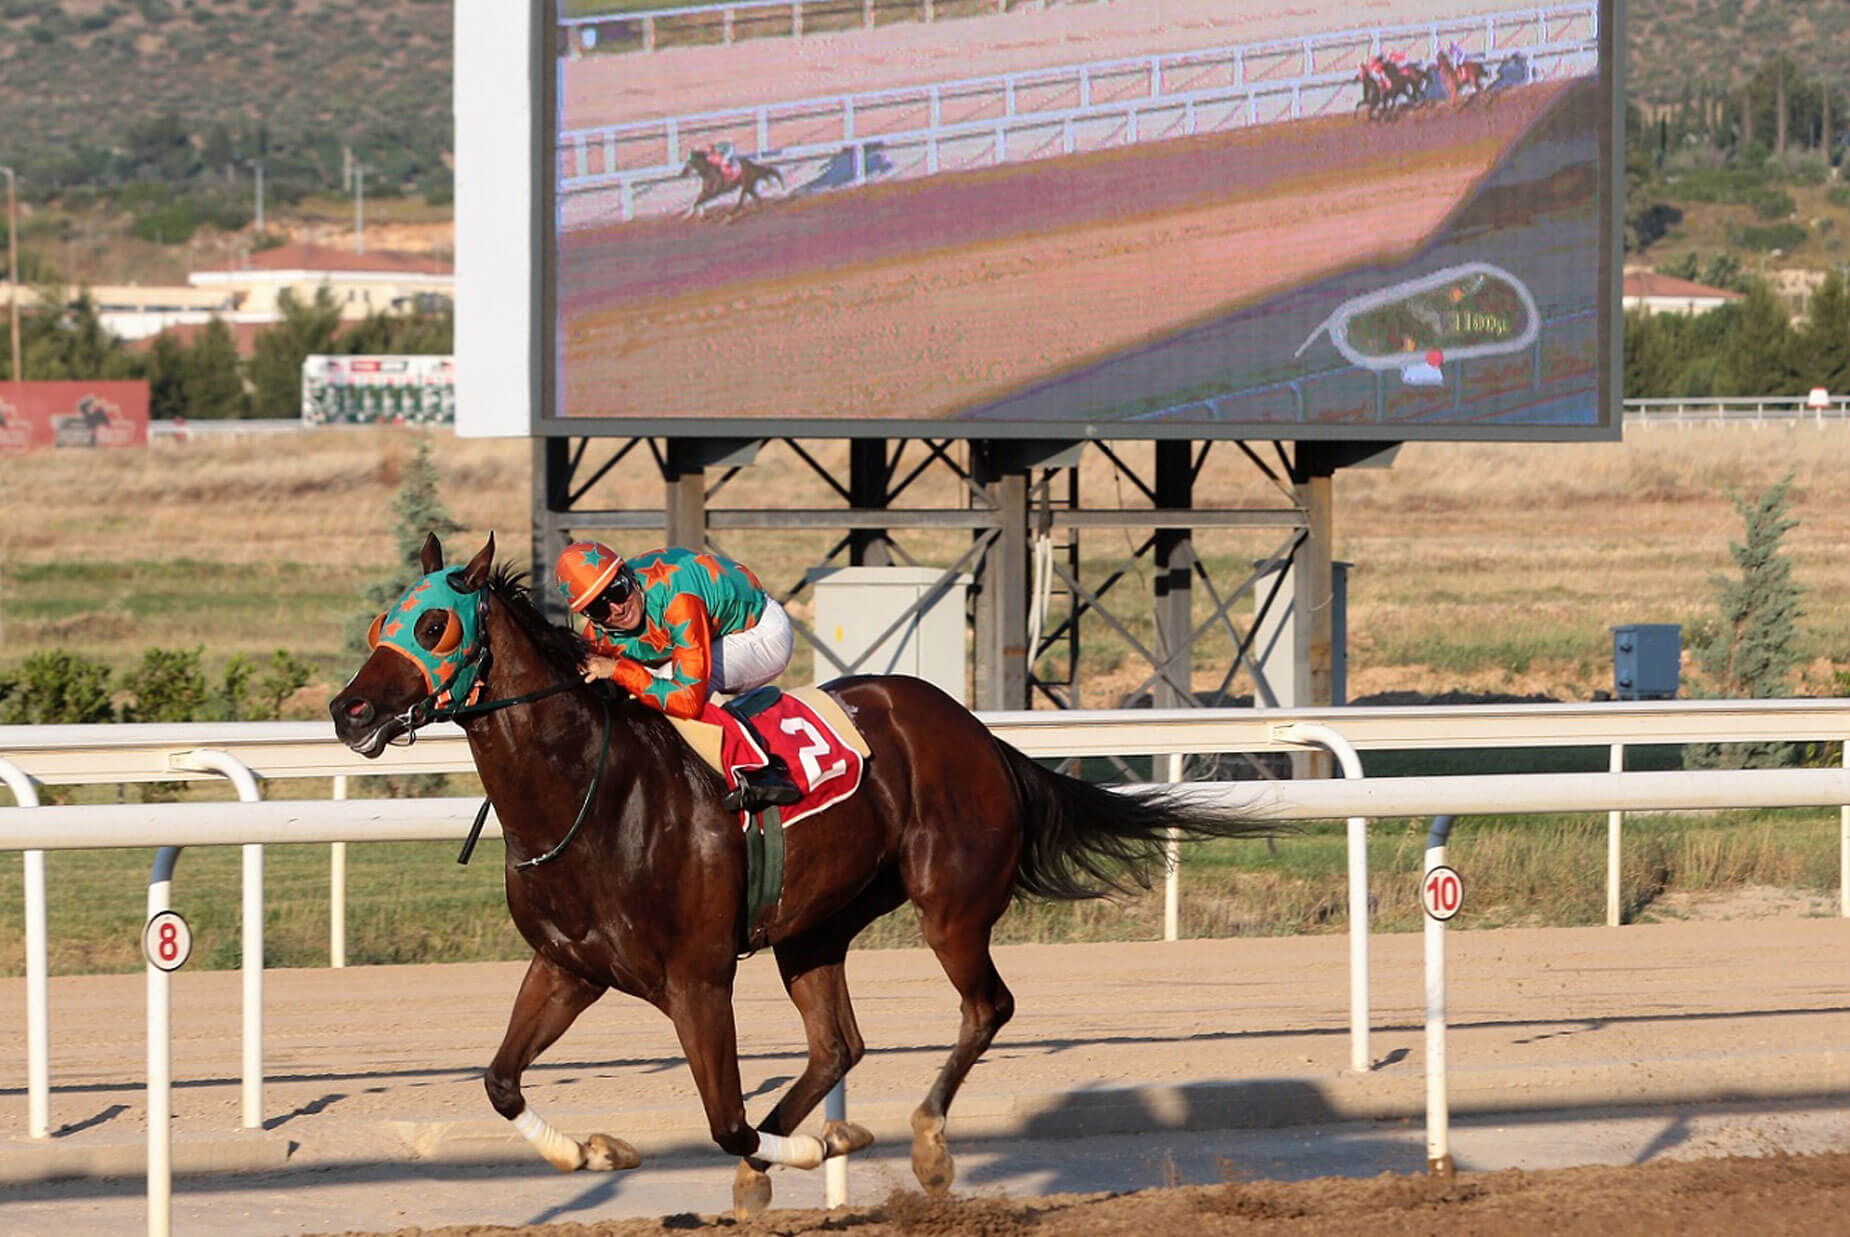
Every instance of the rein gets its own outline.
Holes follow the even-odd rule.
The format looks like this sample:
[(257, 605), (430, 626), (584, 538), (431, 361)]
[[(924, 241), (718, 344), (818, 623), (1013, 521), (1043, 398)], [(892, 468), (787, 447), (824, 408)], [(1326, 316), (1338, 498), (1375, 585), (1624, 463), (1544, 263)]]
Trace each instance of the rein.
[[(599, 785), (607, 762), (611, 733), (608, 698), (600, 696), (602, 735), (596, 767), (573, 823), (563, 838), (545, 854), (515, 864), (516, 870), (525, 870), (555, 859), (576, 836), (586, 817)], [(561, 693), (579, 685), (569, 680), (517, 696), (499, 699), (477, 705), (457, 707), (431, 720), (453, 720), (484, 715), (512, 706), (528, 703)], [(466, 866), (480, 837), (491, 802), (485, 795), (457, 859), (459, 865)]]

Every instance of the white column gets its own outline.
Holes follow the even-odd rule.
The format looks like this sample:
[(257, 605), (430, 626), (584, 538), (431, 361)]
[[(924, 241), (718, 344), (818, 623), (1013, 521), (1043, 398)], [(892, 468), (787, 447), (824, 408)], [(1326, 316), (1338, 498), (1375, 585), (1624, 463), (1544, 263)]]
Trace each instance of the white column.
[[(47, 916), (44, 851), (36, 849), (23, 851), (25, 961), (27, 984), (27, 1048), (28, 1138), (41, 1139), (49, 1137), (49, 1052)], [(25, 772), (6, 760), (0, 760), (0, 782), (6, 785), (21, 809), (40, 806), (35, 783)]]
[[(1621, 888), (1621, 841), (1623, 812), (1609, 810), (1608, 823), (1607, 893), (1607, 926), (1619, 926), (1621, 922), (1620, 892)], [(1614, 742), (1611, 746), (1609, 771), (1621, 774), (1624, 770), (1624, 744)]]
[[(346, 881), (346, 844), (342, 842), (330, 843), (330, 968), (339, 969), (346, 967), (345, 924)], [(343, 801), (347, 798), (347, 778), (344, 774), (333, 777), (332, 800)]]

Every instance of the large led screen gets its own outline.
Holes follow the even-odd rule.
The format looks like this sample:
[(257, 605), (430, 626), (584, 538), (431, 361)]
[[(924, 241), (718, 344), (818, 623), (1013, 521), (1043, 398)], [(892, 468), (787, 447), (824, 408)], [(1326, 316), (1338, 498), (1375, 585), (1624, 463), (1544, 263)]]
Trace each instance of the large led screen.
[(574, 1), (543, 19), (552, 112), (543, 352), (550, 362), (540, 433), (947, 435), (974, 437), (1587, 438), (1616, 436), (1612, 5), (1595, 0), (1543, 6), (1499, 0), (1162, 0), (1034, 5), (1023, 0), (758, 0), (643, 16)]

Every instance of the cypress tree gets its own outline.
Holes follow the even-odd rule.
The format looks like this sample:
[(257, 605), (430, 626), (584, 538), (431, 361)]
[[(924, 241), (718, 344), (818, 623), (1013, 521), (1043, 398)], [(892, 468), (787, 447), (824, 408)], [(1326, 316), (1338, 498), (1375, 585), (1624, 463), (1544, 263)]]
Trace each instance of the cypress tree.
[[(1720, 618), (1694, 649), (1699, 665), (1725, 698), (1780, 698), (1790, 694), (1790, 679), (1799, 662), (1797, 620), (1801, 616), (1800, 589), (1791, 578), (1791, 561), (1780, 552), (1782, 536), (1799, 522), (1789, 517), (1790, 474), (1752, 500), (1736, 496), (1735, 505), (1744, 522), (1744, 539), (1729, 546), (1739, 576), (1713, 576)], [(1784, 743), (1752, 743), (1693, 753), (1693, 763), (1723, 764), (1735, 767), (1768, 767), (1788, 763), (1793, 745)]]

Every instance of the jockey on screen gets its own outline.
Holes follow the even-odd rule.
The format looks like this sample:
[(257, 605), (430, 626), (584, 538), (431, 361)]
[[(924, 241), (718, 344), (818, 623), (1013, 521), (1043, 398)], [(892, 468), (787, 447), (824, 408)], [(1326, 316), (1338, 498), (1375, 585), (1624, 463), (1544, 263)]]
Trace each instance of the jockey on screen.
[(729, 141), (721, 140), (714, 143), (710, 150), (711, 161), (720, 170), (723, 180), (728, 183), (737, 180), (742, 170), (734, 145)]
[[(788, 616), (746, 567), (721, 556), (678, 547), (651, 550), (626, 562), (605, 544), (578, 541), (562, 552), (555, 567), (556, 587), (572, 612), (583, 617), (582, 633), (594, 650), (584, 661), (585, 680), (613, 679), (642, 701), (674, 717), (714, 721), (709, 705), (710, 692), (739, 693), (767, 684), (787, 667), (794, 647)], [(801, 796), (782, 761), (773, 754), (768, 766), (740, 773), (741, 786), (724, 805), (733, 810), (792, 804)]]

